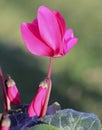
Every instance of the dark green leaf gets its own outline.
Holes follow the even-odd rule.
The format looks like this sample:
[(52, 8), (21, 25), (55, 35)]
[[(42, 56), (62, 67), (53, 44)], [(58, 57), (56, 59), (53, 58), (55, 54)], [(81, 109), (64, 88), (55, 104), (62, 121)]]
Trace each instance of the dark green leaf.
[(96, 115), (92, 113), (88, 113), (80, 112), (70, 109), (66, 109), (58, 111), (53, 115), (46, 116), (44, 119), (40, 119), (43, 121), (47, 123), (55, 126), (59, 128), (61, 128), (61, 130), (102, 130), (101, 124), (100, 121)]
[(29, 129), (30, 130), (59, 130), (59, 129), (53, 126), (45, 124), (40, 124), (42, 125), (37, 125)]

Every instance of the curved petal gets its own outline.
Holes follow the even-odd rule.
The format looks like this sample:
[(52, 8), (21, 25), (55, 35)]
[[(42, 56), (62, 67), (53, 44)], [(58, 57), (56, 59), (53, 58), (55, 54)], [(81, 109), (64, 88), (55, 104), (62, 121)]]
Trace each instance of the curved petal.
[(71, 29), (66, 30), (66, 31), (63, 38), (64, 42), (68, 42), (69, 40), (70, 39), (74, 37), (74, 34), (73, 29), (69, 28)]
[[(28, 27), (33, 34), (40, 40), (43, 41), (43, 39), (41, 38), (38, 26), (38, 20), (36, 19), (35, 18), (31, 24), (28, 24)], [(45, 44), (45, 43), (44, 42), (44, 44)]]
[(60, 49), (61, 37), (60, 29), (58, 23), (58, 22), (55, 15), (54, 14), (51, 10), (44, 6), (40, 6), (40, 8), (38, 10), (38, 23), (39, 29), (41, 36), (46, 43), (52, 48), (54, 49), (52, 50), (56, 50)]
[(68, 41), (68, 42), (64, 44), (64, 54), (65, 54), (71, 50), (76, 44), (78, 42), (78, 38), (72, 38), (72, 39)]
[(21, 26), (21, 33), (23, 38), (25, 42), (25, 44), (29, 51), (34, 54), (40, 56), (52, 56), (52, 49), (46, 45), (42, 40), (41, 42), (41, 38), (38, 31), (37, 26), (35, 26), (35, 24), (26, 23), (22, 23)]
[(66, 28), (66, 24), (64, 19), (62, 15), (61, 16), (60, 12), (56, 11), (53, 11), (53, 12), (55, 15), (57, 19), (57, 21), (59, 25), (61, 35), (62, 39), (65, 32)]

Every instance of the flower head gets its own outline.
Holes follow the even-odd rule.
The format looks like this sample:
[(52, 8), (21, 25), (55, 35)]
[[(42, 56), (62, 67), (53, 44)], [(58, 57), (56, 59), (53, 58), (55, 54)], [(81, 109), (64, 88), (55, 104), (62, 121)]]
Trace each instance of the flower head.
[(66, 29), (66, 24), (64, 19), (61, 14), (57, 11), (53, 11), (48, 8), (44, 6), (40, 6), (37, 13), (37, 18), (34, 19), (33, 22), (29, 23), (22, 23), (21, 26), (21, 33), (26, 45), (26, 46), (31, 53), (40, 56), (58, 57), (59, 57), (63, 56), (70, 51), (71, 48), (75, 46), (75, 45), (78, 41), (78, 38), (74, 37), (74, 34), (73, 29)]

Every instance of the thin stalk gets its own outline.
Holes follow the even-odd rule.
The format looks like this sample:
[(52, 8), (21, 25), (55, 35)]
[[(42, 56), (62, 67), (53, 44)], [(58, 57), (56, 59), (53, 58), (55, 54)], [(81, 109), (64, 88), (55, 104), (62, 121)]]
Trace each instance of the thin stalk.
[(4, 102), (4, 111), (6, 114), (8, 109), (7, 106), (8, 106), (7, 103), (7, 96), (6, 89), (3, 77), (3, 75), (1, 67), (0, 68), (0, 80), (2, 89), (2, 93)]
[(47, 111), (48, 105), (49, 100), (52, 86), (52, 83), (50, 79), (48, 79), (48, 90), (46, 95), (46, 99), (44, 105), (41, 115), (41, 117), (45, 116)]
[(47, 78), (50, 79), (52, 70), (52, 57), (50, 57), (50, 60), (48, 69), (48, 73)]
[(7, 101), (7, 110), (10, 110), (11, 108), (10, 101), (8, 97), (9, 96), (6, 97)]
[(46, 95), (46, 99), (44, 105), (42, 112), (42, 116), (41, 114), (42, 117), (46, 115), (48, 104), (50, 96), (52, 85), (51, 79), (49, 78), (51, 78), (52, 66), (52, 57), (50, 57), (50, 60), (48, 70), (47, 78), (46, 78), (48, 85), (48, 90)]

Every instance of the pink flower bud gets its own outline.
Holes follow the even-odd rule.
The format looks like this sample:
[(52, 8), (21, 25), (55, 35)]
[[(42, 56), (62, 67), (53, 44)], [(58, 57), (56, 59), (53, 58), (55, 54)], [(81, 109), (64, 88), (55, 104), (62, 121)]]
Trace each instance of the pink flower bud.
[(6, 116), (8, 115), (4, 116), (2, 121), (1, 124), (1, 130), (9, 130), (11, 123), (11, 122), (8, 116)]
[(3, 126), (2, 125), (1, 130), (9, 130), (9, 127), (5, 126)]
[(7, 88), (7, 95), (11, 103), (16, 104), (14, 105), (19, 105), (20, 103), (20, 95), (16, 85), (13, 79), (12, 80), (10, 76), (8, 76), (8, 78), (5, 83)]
[(35, 96), (29, 106), (28, 110), (28, 114), (30, 117), (35, 116), (42, 117), (42, 113), (44, 108), (44, 104), (45, 106), (47, 96), (49, 83), (52, 81), (46, 79), (40, 83), (36, 96)]

